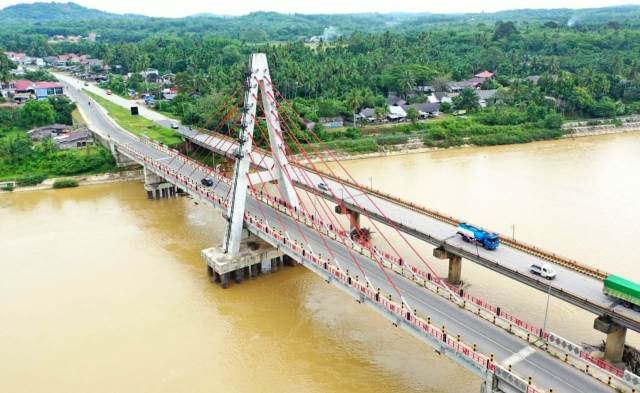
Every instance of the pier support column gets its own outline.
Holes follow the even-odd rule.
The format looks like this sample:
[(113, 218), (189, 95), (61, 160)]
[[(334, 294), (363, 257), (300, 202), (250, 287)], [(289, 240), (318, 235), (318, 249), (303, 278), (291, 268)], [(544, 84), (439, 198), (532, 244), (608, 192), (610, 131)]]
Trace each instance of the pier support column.
[(168, 182), (163, 178), (145, 167), (144, 168), (144, 177), (145, 189), (147, 192), (147, 197), (150, 199), (162, 199), (172, 197), (174, 197), (176, 194), (174, 185)]
[(234, 276), (236, 284), (240, 284), (241, 283), (244, 276), (244, 268), (240, 268), (242, 269), (239, 269), (234, 272)]
[(221, 286), (223, 289), (227, 289), (229, 285), (230, 277), (230, 273), (222, 273), (224, 274), (220, 274), (220, 280)]
[(604, 359), (614, 364), (622, 362), (623, 355), (626, 336), (627, 328), (619, 325), (614, 322), (607, 316), (603, 316), (595, 319), (594, 324), (594, 328), (597, 330), (607, 334), (604, 353)]
[(447, 281), (451, 284), (456, 285), (460, 285), (462, 282), (461, 278), (462, 260), (461, 256), (453, 254), (448, 252), (442, 248), (439, 247), (434, 249), (433, 256), (439, 259), (449, 259), (448, 274)]

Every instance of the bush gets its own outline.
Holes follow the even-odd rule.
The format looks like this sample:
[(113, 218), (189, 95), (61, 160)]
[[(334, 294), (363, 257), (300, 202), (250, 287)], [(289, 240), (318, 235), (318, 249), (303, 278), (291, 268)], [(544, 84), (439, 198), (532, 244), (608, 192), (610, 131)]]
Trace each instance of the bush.
[(393, 145), (406, 144), (408, 141), (408, 136), (402, 135), (384, 135), (386, 136), (381, 136), (376, 139), (376, 143), (379, 145)]
[(557, 129), (561, 128), (563, 123), (564, 123), (564, 118), (561, 114), (557, 113), (550, 113), (545, 116), (543, 122), (544, 127), (550, 129)]
[[(363, 139), (351, 140), (340, 140), (329, 142), (323, 144), (327, 149), (334, 150), (339, 150), (351, 153), (359, 153), (374, 152), (378, 151), (378, 146), (376, 142), (373, 138), (361, 138)], [(319, 145), (313, 146), (314, 150), (322, 151), (323, 149)]]
[(67, 188), (78, 187), (79, 183), (76, 179), (67, 178), (63, 178), (61, 179), (57, 179), (54, 181), (53, 188), (56, 189)]
[(16, 179), (16, 182), (18, 186), (34, 186), (39, 184), (47, 178), (47, 175), (43, 173), (32, 173), (34, 174), (29, 174), (21, 176)]

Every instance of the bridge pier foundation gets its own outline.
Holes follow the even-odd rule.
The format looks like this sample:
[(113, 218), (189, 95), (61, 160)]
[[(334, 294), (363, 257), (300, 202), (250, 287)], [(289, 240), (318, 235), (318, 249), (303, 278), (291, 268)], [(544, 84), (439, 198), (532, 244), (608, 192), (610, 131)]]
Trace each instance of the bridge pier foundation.
[(149, 170), (145, 166), (144, 170), (144, 174), (145, 190), (147, 191), (147, 195), (148, 199), (161, 199), (173, 197), (176, 195), (176, 187), (172, 184), (168, 182), (160, 176)]
[(614, 364), (621, 363), (623, 355), (626, 336), (627, 328), (619, 325), (606, 316), (595, 318), (594, 323), (594, 328), (597, 330), (607, 334), (604, 353), (604, 359)]
[(214, 247), (202, 250), (201, 255), (207, 267), (207, 273), (213, 282), (219, 282), (223, 288), (227, 288), (231, 279), (239, 284), (247, 276), (253, 278), (257, 276), (260, 270), (263, 274), (277, 271), (278, 267), (282, 266), (282, 252), (276, 249), (266, 242), (243, 230), (244, 235), (240, 243), (240, 248), (239, 252), (236, 256), (232, 256), (224, 252), (223, 247)]
[(438, 247), (433, 250), (433, 254), (435, 258), (442, 259), (449, 259), (448, 274), (447, 281), (451, 284), (456, 285), (460, 285), (462, 282), (461, 278), (462, 260), (461, 256), (453, 254), (448, 252), (442, 248)]

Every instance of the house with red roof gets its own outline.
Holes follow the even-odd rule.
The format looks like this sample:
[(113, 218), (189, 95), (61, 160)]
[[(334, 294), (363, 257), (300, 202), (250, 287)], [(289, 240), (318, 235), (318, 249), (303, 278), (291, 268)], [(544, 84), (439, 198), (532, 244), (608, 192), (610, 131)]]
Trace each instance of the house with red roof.
[(476, 78), (488, 79), (493, 77), (494, 75), (495, 74), (487, 70), (485, 70), (475, 75)]
[(33, 82), (29, 80), (24, 79), (13, 81), (9, 84), (9, 92), (11, 92), (15, 102), (23, 102), (30, 98), (43, 99), (53, 96), (62, 96), (64, 93), (64, 86), (58, 82)]
[(36, 99), (45, 99), (49, 97), (56, 96), (60, 96), (64, 95), (64, 90), (63, 85), (58, 82), (35, 82), (34, 84)]

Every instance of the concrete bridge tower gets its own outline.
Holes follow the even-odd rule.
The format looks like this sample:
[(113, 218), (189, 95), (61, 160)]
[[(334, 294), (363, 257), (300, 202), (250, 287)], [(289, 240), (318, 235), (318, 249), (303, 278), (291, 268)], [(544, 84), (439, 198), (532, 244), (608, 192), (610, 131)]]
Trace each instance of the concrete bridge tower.
[(226, 287), (230, 274), (234, 272), (236, 281), (240, 281), (245, 271), (252, 277), (257, 273), (258, 263), (262, 272), (267, 272), (281, 264), (283, 259), (282, 254), (262, 241), (250, 235), (244, 227), (244, 217), (247, 195), (248, 179), (256, 118), (258, 99), (261, 99), (267, 126), (270, 148), (275, 165), (270, 172), (260, 177), (277, 183), (281, 195), (290, 206), (299, 208), (299, 202), (290, 178), (291, 170), (286, 155), (285, 145), (267, 61), (265, 53), (252, 54), (246, 72), (244, 101), (237, 149), (234, 153), (236, 159), (228, 210), (226, 215), (227, 225), (222, 246), (203, 250), (203, 257), (207, 263), (209, 275)]

